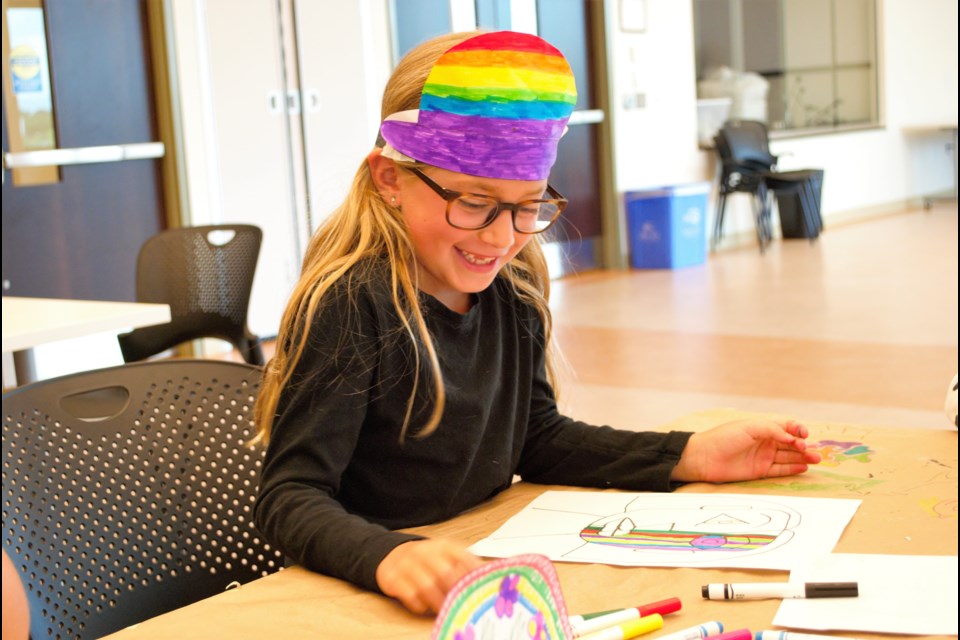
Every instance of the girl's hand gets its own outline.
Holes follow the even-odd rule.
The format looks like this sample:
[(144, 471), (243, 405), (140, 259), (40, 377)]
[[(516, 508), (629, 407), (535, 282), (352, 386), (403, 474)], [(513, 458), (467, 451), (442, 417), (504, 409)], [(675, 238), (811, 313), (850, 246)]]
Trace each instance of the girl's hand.
[(821, 456), (817, 453), (806, 450), (807, 427), (793, 421), (781, 422), (747, 419), (727, 423), (692, 436), (671, 476), (673, 480), (687, 482), (699, 481), (717, 483), (786, 476), (801, 473), (807, 470), (808, 465), (820, 462)]
[(398, 546), (382, 560), (376, 571), (376, 580), (383, 593), (397, 599), (410, 611), (417, 614), (438, 613), (448, 592), (458, 580), (470, 571), (484, 563), (480, 558), (468, 552), (461, 545), (442, 539), (427, 539), (407, 542)]

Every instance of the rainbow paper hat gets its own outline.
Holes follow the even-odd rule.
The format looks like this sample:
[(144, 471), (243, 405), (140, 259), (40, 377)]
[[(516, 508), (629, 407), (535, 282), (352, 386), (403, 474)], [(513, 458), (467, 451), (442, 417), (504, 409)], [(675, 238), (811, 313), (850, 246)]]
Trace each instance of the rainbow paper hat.
[(570, 66), (559, 50), (535, 35), (503, 31), (482, 34), (471, 38), (447, 50), (434, 65), (424, 85), (419, 110), (400, 112), (387, 117), (381, 126), (381, 135), (387, 143), (383, 154), (398, 159), (412, 159), (456, 172), (485, 177), (524, 180), (545, 180), (556, 158), (557, 146), (576, 101), (575, 81)]

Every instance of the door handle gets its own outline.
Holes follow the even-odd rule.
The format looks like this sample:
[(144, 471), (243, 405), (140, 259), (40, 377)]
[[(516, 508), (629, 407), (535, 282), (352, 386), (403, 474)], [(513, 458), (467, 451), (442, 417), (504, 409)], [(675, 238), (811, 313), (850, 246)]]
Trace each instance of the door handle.
[(148, 142), (117, 145), (108, 145), (18, 152), (4, 152), (3, 163), (6, 169), (47, 166), (60, 166), (95, 163), (116, 162), (120, 161), (161, 158), (165, 155), (165, 147), (163, 142)]

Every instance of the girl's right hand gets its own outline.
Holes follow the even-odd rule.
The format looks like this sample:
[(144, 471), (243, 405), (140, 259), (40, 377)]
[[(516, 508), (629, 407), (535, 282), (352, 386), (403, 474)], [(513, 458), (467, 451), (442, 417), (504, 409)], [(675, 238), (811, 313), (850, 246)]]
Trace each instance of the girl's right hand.
[(480, 558), (468, 552), (462, 545), (443, 539), (426, 539), (407, 542), (396, 547), (381, 562), (376, 571), (376, 580), (383, 593), (398, 600), (410, 611), (417, 614), (438, 613), (448, 592), (458, 580), (470, 571), (484, 563)]

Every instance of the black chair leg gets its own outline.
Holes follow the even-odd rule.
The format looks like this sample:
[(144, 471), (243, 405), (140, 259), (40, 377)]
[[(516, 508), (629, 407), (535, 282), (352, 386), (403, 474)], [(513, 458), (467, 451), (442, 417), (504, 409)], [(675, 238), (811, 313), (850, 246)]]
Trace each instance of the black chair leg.
[(761, 189), (763, 206), (761, 211), (761, 215), (763, 224), (763, 231), (766, 242), (769, 246), (773, 239), (772, 224), (772, 202), (773, 194), (764, 185)]
[(763, 226), (763, 213), (765, 209), (765, 205), (764, 201), (765, 195), (760, 192), (756, 192), (753, 198), (753, 211), (757, 237), (761, 254), (765, 253), (766, 243), (766, 235)]
[(763, 254), (766, 248), (772, 241), (771, 215), (770, 192), (765, 185), (761, 184), (755, 193), (755, 208), (754, 212), (757, 231), (757, 236), (761, 254)]
[(811, 180), (808, 184), (808, 193), (811, 204), (811, 215), (818, 236), (823, 229), (823, 222), (821, 212), (821, 197), (820, 190), (822, 187), (822, 175), (814, 180)]
[(815, 243), (819, 234), (819, 226), (816, 220), (816, 199), (813, 193), (813, 186), (809, 180), (804, 182), (799, 190), (799, 194), (801, 211), (801, 223), (803, 226), (804, 234), (809, 240), (811, 244)]
[(719, 244), (722, 238), (722, 228), (726, 202), (727, 195), (721, 190), (718, 194), (715, 219), (711, 245), (711, 251), (715, 251)]

